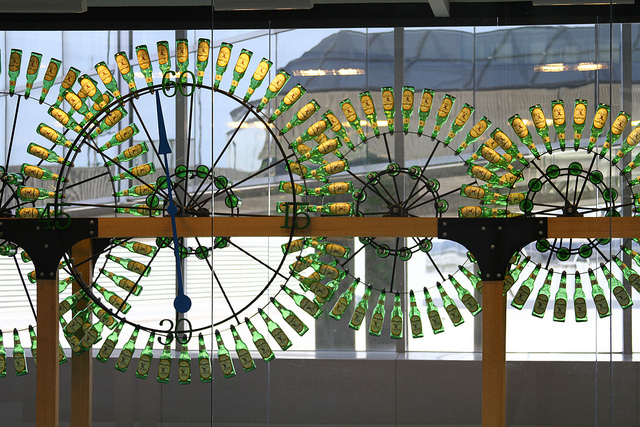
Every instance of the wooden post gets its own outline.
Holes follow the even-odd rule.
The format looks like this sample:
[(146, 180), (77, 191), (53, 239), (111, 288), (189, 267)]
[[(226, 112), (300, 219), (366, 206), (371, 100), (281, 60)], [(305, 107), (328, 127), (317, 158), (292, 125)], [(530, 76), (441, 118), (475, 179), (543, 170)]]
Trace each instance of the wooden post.
[(503, 294), (503, 281), (483, 281), (482, 357), (482, 426), (487, 427), (505, 427), (506, 418), (506, 298)]
[[(71, 427), (79, 427), (90, 426), (92, 422), (92, 349), (79, 355), (73, 354), (72, 359), (71, 382)], [(92, 244), (90, 238), (80, 242), (73, 246), (72, 253), (76, 265), (80, 264), (77, 268), (86, 284), (90, 284), (93, 276)], [(86, 301), (80, 301), (76, 304), (77, 310), (81, 310), (87, 306)], [(80, 290), (79, 284), (74, 281), (72, 286), (73, 292)]]
[(38, 302), (37, 306), (38, 328), (38, 367), (36, 375), (36, 426), (41, 427), (57, 427), (59, 423), (59, 361), (58, 338), (59, 334), (58, 311), (58, 286), (57, 273), (53, 280), (37, 280), (37, 292)]

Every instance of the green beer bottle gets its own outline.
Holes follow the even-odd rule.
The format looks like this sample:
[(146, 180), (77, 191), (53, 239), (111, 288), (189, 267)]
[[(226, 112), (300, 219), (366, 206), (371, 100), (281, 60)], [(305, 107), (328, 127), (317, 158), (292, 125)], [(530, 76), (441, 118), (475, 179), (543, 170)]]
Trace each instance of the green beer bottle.
[(574, 103), (574, 117), (573, 121), (574, 139), (574, 150), (578, 150), (580, 143), (581, 138), (585, 125), (586, 121), (587, 105), (587, 101), (580, 99), (576, 99)]
[(340, 106), (343, 112), (352, 128), (356, 131), (362, 142), (366, 141), (366, 136), (361, 126), (360, 120), (349, 98), (347, 98), (340, 103)]
[(436, 120), (433, 131), (431, 137), (433, 139), (437, 138), (439, 132), (444, 124), (448, 119), (454, 103), (455, 101), (455, 97), (445, 94), (437, 113)]
[(69, 166), (73, 166), (73, 163), (66, 161), (64, 157), (60, 156), (54, 150), (50, 150), (32, 142), (27, 147), (27, 153), (40, 159), (50, 163), (57, 163), (63, 165)]
[(120, 164), (123, 162), (127, 162), (132, 160), (148, 152), (148, 147), (145, 142), (141, 142), (141, 143), (133, 146), (125, 150), (116, 156), (116, 157), (105, 162), (105, 166), (110, 166), (116, 164)]
[(107, 290), (103, 287), (94, 282), (93, 287), (97, 289), (114, 308), (120, 312), (124, 314), (128, 313), (131, 309), (131, 305), (126, 302), (115, 293)]
[(333, 203), (328, 203), (324, 205), (307, 205), (307, 212), (320, 212), (324, 214), (331, 215), (345, 215), (352, 216), (354, 213), (354, 202), (337, 202)]
[(171, 59), (169, 47), (169, 43), (166, 41), (158, 41), (157, 44), (158, 61), (160, 69), (164, 80), (164, 75), (171, 70)]
[(316, 251), (332, 256), (336, 258), (348, 258), (350, 254), (351, 249), (340, 245), (327, 242), (323, 242), (315, 245)]
[(492, 142), (493, 143), (502, 148), (507, 154), (511, 155), (513, 159), (517, 159), (523, 166), (528, 167), (529, 163), (520, 152), (516, 145), (509, 138), (500, 128), (496, 128), (491, 134), (491, 139), (486, 141), (485, 145), (489, 146), (489, 145), (493, 146)]
[(17, 195), (20, 200), (30, 202), (38, 200), (51, 199), (56, 198), (56, 193), (45, 189), (41, 188), (22, 186), (17, 186)]
[(119, 213), (124, 213), (131, 214), (137, 216), (158, 216), (161, 214), (161, 210), (151, 209), (148, 205), (144, 204), (135, 204), (130, 207), (121, 207), (115, 208), (115, 211)]
[(134, 272), (147, 278), (150, 273), (150, 267), (134, 260), (133, 259), (117, 257), (109, 254), (107, 257), (110, 260), (120, 265), (129, 271)]
[(204, 338), (202, 333), (199, 333), (199, 343), (198, 364), (200, 376), (200, 381), (203, 383), (208, 383), (212, 381), (212, 376), (211, 363), (210, 356), (206, 348)]
[(604, 129), (608, 116), (610, 112), (610, 106), (600, 103), (594, 116), (593, 122), (591, 127), (590, 132), (591, 133), (587, 149), (587, 152), (590, 153), (594, 148), (598, 138)]
[(101, 152), (103, 152), (109, 148), (121, 145), (123, 143), (139, 133), (139, 129), (135, 124), (131, 124), (119, 131), (107, 142), (97, 149)]
[(66, 113), (62, 110), (54, 107), (50, 107), (47, 112), (52, 117), (66, 128), (80, 134), (84, 133), (81, 127), (70, 115)]
[(60, 89), (59, 94), (56, 101), (53, 105), (53, 108), (58, 108), (64, 99), (64, 95), (67, 90), (72, 88), (76, 81), (80, 75), (80, 71), (74, 67), (70, 67), (61, 85)]
[(564, 151), (566, 146), (565, 138), (566, 124), (566, 116), (563, 101), (562, 99), (551, 101), (552, 112), (553, 116), (553, 121), (554, 127), (556, 131), (561, 151)]
[(179, 384), (186, 385), (191, 383), (191, 358), (188, 351), (188, 347), (186, 343), (181, 343), (181, 351), (178, 362), (178, 380)]
[(394, 298), (394, 303), (391, 315), (390, 324), (390, 338), (395, 339), (401, 339), (403, 336), (403, 314), (401, 304), (401, 298), (399, 292), (396, 292)]
[(387, 126), (391, 134), (395, 133), (394, 132), (394, 122), (395, 110), (393, 88), (391, 87), (382, 87), (381, 90), (383, 106), (383, 111), (386, 117), (387, 121)]
[(26, 80), (25, 99), (29, 98), (34, 83), (37, 78), (39, 72), (42, 54), (36, 52), (32, 52), (29, 61), (26, 74)]
[(480, 294), (482, 294), (482, 280), (479, 273), (478, 274), (474, 274), (472, 273), (462, 265), (457, 266), (460, 270), (467, 278)]
[(142, 351), (140, 356), (136, 370), (135, 376), (142, 379), (147, 379), (153, 356), (153, 347), (155, 339), (155, 333), (151, 332), (146, 345)]
[(244, 102), (248, 101), (255, 91), (261, 85), (269, 71), (273, 63), (267, 59), (263, 57), (251, 78), (250, 84), (244, 97)]
[(544, 316), (548, 303), (550, 296), (550, 290), (553, 273), (553, 268), (549, 269), (543, 284), (537, 295), (534, 305), (532, 313), (534, 316), (542, 318)]
[(241, 364), (245, 372), (248, 372), (256, 368), (255, 364), (246, 344), (244, 343), (233, 325), (231, 325), (230, 328), (235, 341), (235, 349)]
[(20, 376), (28, 374), (28, 369), (25, 356), (24, 354), (24, 350), (20, 342), (20, 338), (17, 329), (14, 328), (13, 334), (14, 336), (14, 347), (13, 354), (14, 366), (16, 373), (16, 375)]
[(320, 109), (320, 106), (314, 98), (310, 102), (303, 106), (285, 126), (279, 133), (284, 134), (295, 127), (303, 123), (307, 120)]
[(360, 327), (365, 318), (368, 308), (368, 304), (372, 290), (371, 285), (368, 285), (364, 293), (362, 298), (357, 305), (352, 315), (349, 323), (349, 327), (355, 330), (359, 330)]
[(348, 194), (353, 193), (354, 189), (353, 183), (350, 181), (345, 182), (337, 182), (326, 184), (321, 187), (317, 188), (308, 188), (306, 194), (320, 197), (321, 196), (337, 195), (344, 194)]
[(208, 64), (210, 49), (210, 40), (206, 38), (198, 38), (198, 47), (196, 57), (197, 85), (202, 85), (206, 68)]
[(602, 149), (600, 153), (600, 158), (604, 157), (614, 143), (619, 139), (627, 125), (631, 119), (630, 115), (623, 111), (620, 111), (607, 134), (605, 142)]
[(573, 298), (574, 302), (575, 320), (579, 322), (587, 321), (587, 311), (586, 296), (582, 286), (580, 275), (577, 270), (575, 273), (575, 290)]
[[(613, 259), (623, 273), (624, 277), (631, 285), (636, 291), (640, 292), (640, 275), (634, 270), (626, 265), (621, 259), (614, 255)], [(628, 249), (624, 246), (625, 252)]]
[[(342, 145), (338, 137), (333, 139), (329, 139), (325, 141), (300, 157), (300, 161), (310, 161), (314, 163), (320, 164), (328, 162), (324, 158), (325, 155), (331, 153), (340, 159), (344, 159), (344, 155), (338, 150)], [(301, 144), (299, 147), (303, 146)]]
[(374, 132), (375, 136), (379, 137), (380, 133), (379, 132), (377, 121), (377, 115), (370, 91), (360, 92), (359, 96), (363, 110), (367, 119), (372, 127)]
[(612, 163), (615, 165), (628, 153), (633, 150), (633, 149), (637, 144), (640, 140), (640, 124), (638, 124), (630, 133), (623, 143), (615, 158), (612, 159)]
[[(136, 55), (140, 71), (144, 77), (148, 87), (152, 87), (154, 85), (153, 78), (153, 70), (149, 53), (146, 45), (140, 45), (136, 47)], [(150, 92), (153, 93), (153, 90)]]
[(278, 73), (270, 83), (267, 88), (265, 94), (260, 103), (256, 109), (259, 112), (264, 108), (269, 101), (277, 96), (291, 76), (284, 70), (280, 70)]
[(113, 110), (99, 123), (99, 127), (94, 130), (91, 134), (91, 137), (94, 138), (117, 125), (124, 117), (128, 115), (127, 111), (121, 106)]
[(610, 308), (605, 296), (603, 289), (599, 285), (596, 278), (595, 274), (592, 269), (588, 269), (588, 274), (590, 279), (592, 290), (592, 297), (593, 299), (600, 318), (608, 317), (611, 313)]
[(135, 82), (133, 70), (131, 66), (128, 58), (126, 52), (120, 51), (114, 55), (118, 68), (123, 78), (127, 83), (131, 92), (137, 91), (137, 88)]
[(216, 60), (216, 75), (215, 79), (213, 83), (213, 88), (217, 90), (220, 85), (220, 82), (224, 73), (229, 65), (229, 61), (231, 58), (231, 50), (234, 46), (230, 43), (223, 42), (220, 45), (220, 49), (218, 52), (218, 57)]
[(21, 166), (21, 172), (23, 175), (37, 179), (59, 181), (63, 182), (68, 180), (55, 174), (44, 168), (39, 166), (35, 166), (25, 163)]
[(288, 337), (280, 327), (277, 323), (270, 319), (270, 317), (259, 307), (258, 311), (268, 328), (269, 332), (278, 344), (282, 349), (282, 350), (286, 350), (291, 347), (292, 344)]
[(551, 143), (549, 135), (549, 131), (545, 116), (541, 106), (537, 104), (529, 108), (535, 130), (542, 140), (548, 153), (551, 154), (553, 150), (552, 151)]
[(382, 289), (378, 302), (373, 312), (369, 332), (369, 334), (375, 336), (380, 336), (382, 330), (385, 314), (385, 307), (384, 307), (386, 296), (386, 290)]
[(534, 289), (535, 281), (538, 275), (542, 265), (538, 263), (527, 279), (522, 283), (515, 296), (511, 303), (512, 306), (518, 309), (522, 309), (528, 298), (530, 294)]
[(156, 191), (155, 184), (140, 184), (142, 185), (137, 185), (125, 190), (120, 191), (112, 194), (112, 196), (116, 197), (129, 196), (135, 197), (140, 196), (148, 196), (153, 195)]
[(79, 84), (81, 85), (81, 89), (78, 93), (78, 96), (82, 98), (89, 97), (96, 103), (101, 104), (104, 100), (103, 95), (97, 86), (97, 82), (87, 74), (82, 74), (78, 79)]
[(105, 62), (101, 61), (94, 66), (95, 70), (97, 71), (98, 75), (105, 86), (117, 99), (123, 98), (119, 90), (116, 79), (114, 78), (112, 73)]
[(28, 328), (30, 336), (31, 346), (31, 352), (34, 363), (34, 365), (37, 369), (37, 337), (34, 329), (32, 325), (29, 325)]
[(159, 360), (158, 372), (157, 377), (157, 382), (162, 383), (167, 383), (170, 381), (171, 363), (171, 341), (172, 343), (171, 335), (169, 335)]
[(410, 307), (409, 318), (412, 335), (413, 338), (419, 338), (424, 336), (423, 332), (421, 316), (419, 308), (418, 309), (417, 304), (413, 290), (410, 290)]
[(303, 336), (309, 329), (299, 318), (294, 312), (288, 309), (281, 304), (273, 297), (271, 297), (270, 300), (278, 310), (282, 316), (285, 321), (295, 330), (298, 335)]
[(436, 281), (436, 285), (439, 291), (443, 301), (443, 305), (455, 327), (465, 322), (461, 315), (455, 303), (452, 298), (448, 296), (448, 295), (440, 283)]
[(215, 329), (215, 335), (217, 343), (218, 349), (218, 355), (219, 363), (223, 372), (224, 378), (230, 378), (236, 375), (235, 369), (229, 352), (226, 348), (223, 341), (219, 331)]
[(117, 275), (106, 270), (101, 268), (100, 272), (110, 279), (118, 286), (126, 291), (131, 293), (137, 297), (140, 293), (143, 288), (139, 285), (123, 276)]
[[(346, 131), (342, 125), (342, 124), (331, 110), (327, 110), (323, 115), (323, 118), (328, 119), (330, 123), (331, 129), (334, 132), (335, 136), (348, 146), (353, 151), (355, 147), (349, 138)], [(317, 138), (323, 135), (321, 134), (315, 138)]]
[(245, 322), (248, 328), (252, 335), (252, 340), (256, 348), (265, 362), (269, 362), (275, 358), (275, 355), (271, 349), (268, 343), (264, 338), (264, 337), (255, 327), (252, 323), (249, 318), (245, 318)]
[(460, 218), (502, 218), (507, 217), (508, 211), (503, 209), (482, 208), (478, 206), (466, 206), (458, 208), (458, 214)]
[(70, 296), (65, 298), (64, 300), (59, 303), (59, 316), (66, 314), (70, 309), (74, 307), (77, 302), (83, 299), (87, 300), (86, 299), (86, 295), (83, 289), (77, 291), (77, 292)]
[(530, 151), (538, 160), (540, 155), (534, 143), (530, 133), (524, 122), (518, 114), (516, 114), (511, 117), (507, 120), (520, 140)]
[(118, 358), (115, 368), (121, 372), (125, 372), (129, 366), (129, 363), (131, 363), (131, 359), (133, 356), (133, 352), (136, 351), (136, 340), (138, 337), (138, 332), (140, 332), (138, 328), (135, 328), (131, 334), (131, 336), (122, 349)]
[(418, 136), (422, 136), (426, 122), (430, 114), (431, 108), (433, 102), (434, 90), (424, 88), (422, 93), (419, 110), (419, 117)]
[(482, 311), (482, 308), (468, 290), (461, 286), (459, 282), (450, 274), (448, 277), (457, 292), (458, 296), (460, 300), (470, 312), (474, 316), (475, 316)]
[(339, 298), (329, 314), (332, 318), (336, 320), (340, 320), (340, 319), (350, 304), (353, 298), (355, 291), (357, 287), (360, 282), (360, 278), (356, 278), (348, 288), (349, 289), (345, 290)]
[(463, 150), (477, 141), (485, 132), (491, 125), (492, 123), (486, 116), (482, 116), (480, 120), (473, 126), (467, 135), (464, 140), (455, 151), (455, 154), (461, 154)]
[(40, 104), (44, 103), (44, 102), (49, 91), (55, 82), (57, 76), (61, 66), (61, 61), (52, 57), (51, 59), (44, 76), (42, 89), (39, 101)]
[(300, 144), (315, 138), (325, 132), (331, 125), (329, 119), (323, 116), (323, 119), (313, 124), (300, 136), (292, 143), (289, 145), (293, 148), (296, 148), (298, 144)]
[(115, 175), (110, 178), (111, 181), (117, 181), (125, 179), (133, 179), (137, 177), (145, 176), (156, 172), (155, 166), (153, 162), (149, 162), (138, 166), (133, 167), (129, 169), (125, 172)]
[(233, 71), (233, 79), (229, 90), (229, 94), (233, 94), (235, 91), (240, 81), (244, 76), (248, 67), (251, 58), (253, 53), (248, 50), (243, 48), (238, 58)]
[(410, 119), (413, 112), (414, 106), (414, 95), (415, 91), (414, 87), (410, 86), (403, 86), (402, 99), (402, 105), (403, 127), (403, 131), (406, 135), (409, 131)]
[(553, 320), (555, 321), (564, 322), (566, 315), (567, 299), (566, 280), (566, 271), (561, 272), (561, 277), (559, 287), (555, 297), (554, 307), (554, 311)]
[(6, 351), (3, 342), (3, 337), (1, 329), (0, 332), (0, 378), (3, 378), (7, 376), (6, 367)]
[[(8, 73), (10, 81), (9, 84), (9, 90), (10, 96), (13, 96), (15, 92), (16, 84), (17, 79), (20, 73), (22, 56), (22, 50), (18, 49), (11, 49), (9, 61), (9, 69)], [(26, 370), (26, 364), (25, 367)]]
[(104, 342), (100, 349), (96, 358), (99, 362), (106, 363), (114, 350), (119, 338), (119, 335), (124, 325), (124, 321), (120, 321), (116, 327), (113, 331), (107, 338)]
[(278, 107), (270, 117), (269, 122), (275, 121), (282, 113), (287, 111), (293, 107), (298, 101), (306, 92), (306, 89), (299, 84), (298, 84), (288, 92), (280, 103)]
[(518, 265), (506, 274), (504, 281), (503, 290), (503, 294), (505, 294), (510, 290), (513, 285), (518, 279), (520, 275), (532, 257), (528, 256), (521, 261)]
[(450, 130), (447, 136), (444, 141), (443, 140), (444, 145), (448, 145), (458, 132), (463, 129), (463, 128), (473, 113), (474, 108), (468, 104), (466, 102), (459, 112), (455, 119), (451, 125)]
[(281, 285), (281, 287), (292, 299), (297, 305), (314, 318), (318, 318), (323, 312), (323, 310), (317, 306), (314, 302), (310, 300), (305, 296), (297, 293), (289, 288), (285, 285)]
[(89, 329), (85, 332), (83, 337), (80, 343), (82, 350), (88, 350), (96, 343), (100, 341), (103, 328), (104, 324), (100, 321), (97, 321), (95, 324), (91, 325)]
[(349, 170), (349, 164), (347, 159), (341, 159), (324, 165), (319, 168), (310, 171), (304, 175), (304, 178), (313, 179), (323, 182), (327, 182), (330, 176), (341, 172)]
[(75, 151), (79, 151), (78, 147), (73, 146), (73, 143), (66, 138), (63, 134), (53, 129), (44, 123), (40, 123), (36, 129), (36, 133), (37, 133), (55, 144), (61, 146), (72, 149)]
[(620, 281), (612, 275), (612, 274), (604, 263), (600, 263), (601, 268), (607, 280), (610, 289), (622, 308), (625, 309), (631, 306), (633, 302), (631, 298)]
[(433, 302), (428, 290), (425, 286), (423, 289), (427, 307), (427, 313), (433, 333), (437, 334), (445, 331), (438, 310), (436, 306)]
[(158, 251), (157, 247), (140, 242), (134, 241), (126, 241), (117, 239), (113, 239), (113, 244), (125, 248), (131, 252), (151, 257)]

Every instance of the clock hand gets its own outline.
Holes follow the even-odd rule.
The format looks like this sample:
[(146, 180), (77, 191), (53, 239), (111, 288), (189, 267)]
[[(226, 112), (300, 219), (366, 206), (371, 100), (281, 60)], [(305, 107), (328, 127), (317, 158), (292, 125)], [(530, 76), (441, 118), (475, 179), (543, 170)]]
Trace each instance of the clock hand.
[(177, 286), (177, 295), (174, 301), (174, 307), (178, 313), (186, 313), (192, 306), (191, 300), (184, 292), (180, 253), (179, 248), (176, 223), (176, 218), (177, 208), (173, 201), (172, 188), (169, 171), (167, 155), (172, 152), (167, 138), (162, 109), (158, 91), (156, 91), (156, 98), (159, 138), (159, 154), (163, 155), (164, 159), (166, 177), (168, 192), (168, 204), (167, 211), (171, 218), (175, 258), (176, 262)]

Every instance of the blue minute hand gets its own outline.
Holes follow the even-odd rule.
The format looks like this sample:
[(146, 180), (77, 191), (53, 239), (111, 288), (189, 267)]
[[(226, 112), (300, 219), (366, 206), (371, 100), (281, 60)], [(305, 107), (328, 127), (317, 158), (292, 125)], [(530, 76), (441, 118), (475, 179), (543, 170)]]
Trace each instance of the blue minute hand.
[(180, 253), (177, 233), (176, 220), (177, 207), (174, 203), (172, 193), (172, 187), (169, 170), (167, 155), (171, 153), (171, 149), (167, 139), (166, 130), (164, 122), (162, 109), (159, 96), (159, 91), (156, 91), (156, 97), (157, 113), (159, 136), (159, 154), (163, 155), (164, 161), (168, 193), (168, 204), (167, 211), (171, 217), (174, 249), (176, 264), (177, 286), (177, 294), (174, 303), (174, 307), (178, 313), (186, 313), (192, 306), (191, 300), (184, 292)]

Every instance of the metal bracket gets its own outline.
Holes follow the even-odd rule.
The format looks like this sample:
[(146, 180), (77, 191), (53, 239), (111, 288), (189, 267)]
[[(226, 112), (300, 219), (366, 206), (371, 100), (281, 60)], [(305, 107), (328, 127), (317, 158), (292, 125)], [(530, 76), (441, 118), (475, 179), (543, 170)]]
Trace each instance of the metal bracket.
[(547, 237), (547, 218), (524, 218), (516, 217), (514, 218), (440, 218), (438, 222), (438, 237), (458, 242), (467, 248), (477, 260), (481, 271), (483, 280), (503, 280), (509, 266), (509, 261), (515, 252), (529, 243)]
[(71, 222), (69, 227), (63, 230), (56, 228), (47, 229), (42, 223), (36, 219), (2, 218), (0, 222), (0, 238), (9, 240), (28, 252), (34, 264), (36, 272), (36, 278), (50, 280), (54, 279), (58, 270), (58, 265), (64, 254), (70, 250), (72, 246), (81, 241), (98, 235), (98, 221), (94, 218), (74, 218)]

